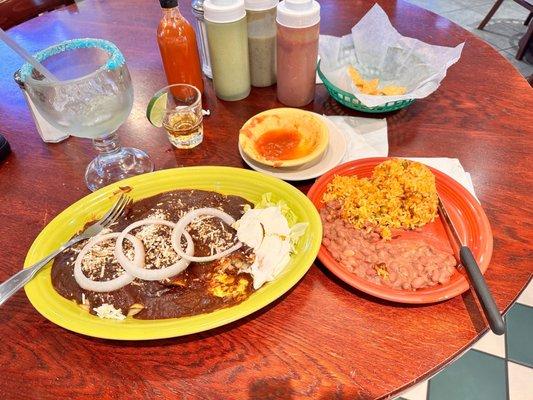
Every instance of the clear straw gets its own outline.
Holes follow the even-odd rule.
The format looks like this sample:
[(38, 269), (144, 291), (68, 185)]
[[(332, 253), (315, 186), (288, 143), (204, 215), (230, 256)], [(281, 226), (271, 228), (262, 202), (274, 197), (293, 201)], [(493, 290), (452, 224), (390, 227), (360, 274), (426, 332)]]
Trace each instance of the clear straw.
[(11, 38), (4, 30), (0, 28), (0, 38), (20, 56), (28, 62), (46, 78), (51, 81), (58, 81), (58, 79), (47, 69), (41, 64), (29, 53)]

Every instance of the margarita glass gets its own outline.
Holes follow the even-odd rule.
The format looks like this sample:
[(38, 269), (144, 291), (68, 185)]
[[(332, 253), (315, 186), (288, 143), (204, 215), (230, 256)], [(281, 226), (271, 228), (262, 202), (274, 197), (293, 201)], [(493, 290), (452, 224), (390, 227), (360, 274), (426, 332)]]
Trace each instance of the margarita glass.
[(153, 163), (143, 151), (133, 148), (121, 147), (116, 131), (127, 118), (131, 111), (133, 103), (133, 89), (129, 72), (122, 54), (114, 44), (106, 40), (88, 38), (69, 40), (43, 50), (34, 55), (58, 80), (47, 80), (27, 62), (15, 75), (15, 80), (23, 87), (42, 116), (53, 126), (64, 133), (80, 137), (91, 138), (99, 154), (87, 167), (85, 177), (87, 187), (93, 191), (110, 183), (132, 176), (152, 171)]

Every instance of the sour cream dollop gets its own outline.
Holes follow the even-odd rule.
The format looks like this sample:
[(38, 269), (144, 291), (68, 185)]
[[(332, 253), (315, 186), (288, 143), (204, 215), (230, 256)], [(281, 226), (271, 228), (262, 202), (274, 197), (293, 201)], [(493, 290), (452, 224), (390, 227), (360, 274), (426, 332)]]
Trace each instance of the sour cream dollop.
[(257, 289), (267, 282), (274, 280), (290, 261), (291, 244), (290, 239), (291, 230), (286, 219), (282, 213), (279, 207), (272, 206), (260, 209), (251, 209), (245, 212), (241, 218), (233, 225), (237, 232), (238, 239), (252, 249), (255, 254), (255, 261), (245, 270), (253, 276), (254, 289)]

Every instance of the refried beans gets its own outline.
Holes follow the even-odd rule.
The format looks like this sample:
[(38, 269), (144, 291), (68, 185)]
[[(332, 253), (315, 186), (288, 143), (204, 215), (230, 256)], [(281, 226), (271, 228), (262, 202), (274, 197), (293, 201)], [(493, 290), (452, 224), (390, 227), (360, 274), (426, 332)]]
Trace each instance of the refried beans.
[(380, 235), (370, 227), (366, 229), (357, 229), (341, 217), (341, 206), (338, 201), (327, 202), (320, 212), (324, 230), (323, 244), (337, 261), (343, 266), (360, 277), (374, 283), (387, 286), (396, 289), (415, 290), (447, 283), (455, 271), (456, 261), (453, 255), (435, 248), (421, 240), (401, 239), (383, 240)]

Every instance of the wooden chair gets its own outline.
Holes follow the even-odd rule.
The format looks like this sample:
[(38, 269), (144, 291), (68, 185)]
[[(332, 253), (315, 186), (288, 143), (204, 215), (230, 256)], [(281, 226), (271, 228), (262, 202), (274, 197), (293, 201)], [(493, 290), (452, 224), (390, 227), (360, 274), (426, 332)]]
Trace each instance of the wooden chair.
[[(528, 28), (526, 33), (519, 42), (519, 47), (516, 55), (516, 59), (521, 60), (523, 57), (530, 43), (531, 39), (533, 35), (533, 23), (530, 23), (532, 19), (533, 13), (533, 4), (532, 0), (512, 0), (515, 2), (529, 10), (530, 13), (524, 23)], [(482, 30), (489, 21), (500, 7), (504, 0), (497, 0), (486, 16), (479, 25), (478, 29)]]
[(0, 0), (0, 28), (5, 30), (37, 16), (44, 12), (53, 10), (62, 6), (74, 3), (74, 0)]

